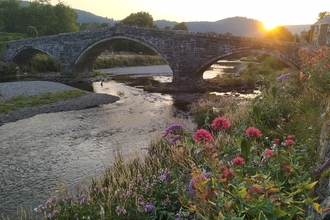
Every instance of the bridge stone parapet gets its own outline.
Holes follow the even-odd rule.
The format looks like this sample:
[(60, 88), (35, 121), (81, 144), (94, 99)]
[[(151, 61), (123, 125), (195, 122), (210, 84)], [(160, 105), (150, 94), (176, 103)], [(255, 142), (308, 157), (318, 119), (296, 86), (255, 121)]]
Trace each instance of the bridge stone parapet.
[(143, 44), (151, 49), (164, 59), (173, 71), (173, 83), (181, 85), (192, 85), (203, 81), (203, 72), (218, 60), (237, 54), (247, 55), (255, 53), (260, 53), (270, 55), (275, 57), (286, 63), (294, 69), (299, 69), (301, 62), (297, 52), (302, 48), (298, 44), (252, 38), (232, 36), (228, 36), (219, 34), (213, 35), (202, 33), (153, 29), (123, 26), (122, 24), (118, 24), (113, 27), (99, 29), (95, 30), (61, 34), (50, 36), (13, 41), (8, 42), (5, 50), (1, 58), (2, 61), (9, 62), (13, 62), (19, 65), (27, 62), (36, 54), (40, 52), (46, 53), (60, 64), (62, 76), (69, 77), (84, 77), (93, 75), (93, 64), (99, 55), (112, 45), (121, 40), (130, 40)]

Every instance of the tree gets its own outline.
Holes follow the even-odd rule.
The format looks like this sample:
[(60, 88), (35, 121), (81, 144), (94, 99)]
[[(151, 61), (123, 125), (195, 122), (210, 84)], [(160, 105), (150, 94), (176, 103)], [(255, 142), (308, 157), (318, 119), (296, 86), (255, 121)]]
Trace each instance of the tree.
[(34, 26), (28, 26), (27, 29), (27, 35), (30, 37), (38, 37), (38, 31), (36, 27)]
[(20, 18), (19, 14), (20, 8), (20, 1), (18, 0), (0, 0), (0, 13), (1, 11), (0, 19), (1, 19), (0, 23), (2, 26), (2, 31), (7, 32), (12, 32), (10, 33), (16, 32), (20, 23)]
[(189, 30), (185, 22), (183, 22), (175, 24), (173, 28), (171, 29), (174, 30), (181, 30), (188, 31)]
[(328, 15), (330, 15), (330, 12), (326, 11), (318, 13), (318, 16), (317, 21)]
[(74, 10), (68, 6), (60, 2), (54, 7), (53, 6), (54, 13), (57, 19), (56, 18), (56, 22), (55, 26), (57, 27), (59, 33), (77, 32), (79, 28), (78, 24), (76, 21), (78, 17), (78, 16)]
[(135, 26), (149, 28), (153, 28), (153, 18), (149, 13), (145, 12), (140, 12), (136, 13), (132, 13), (127, 17), (121, 21), (124, 25), (129, 26)]
[(286, 28), (283, 26), (277, 26), (277, 27), (267, 32), (265, 36), (266, 39), (275, 40), (288, 41), (292, 42), (294, 41), (294, 37), (290, 31)]
[(171, 30), (171, 27), (170, 26), (166, 26), (165, 25), (164, 30)]

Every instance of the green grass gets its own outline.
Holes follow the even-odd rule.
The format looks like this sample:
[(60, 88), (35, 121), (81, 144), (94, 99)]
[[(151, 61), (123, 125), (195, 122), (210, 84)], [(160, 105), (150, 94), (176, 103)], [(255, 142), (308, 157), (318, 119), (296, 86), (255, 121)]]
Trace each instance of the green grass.
[(67, 90), (69, 91), (65, 91), (57, 93), (49, 93), (51, 92), (40, 93), (40, 95), (34, 96), (19, 95), (8, 100), (0, 102), (0, 113), (6, 113), (11, 110), (18, 110), (22, 108), (34, 106), (40, 106), (42, 105), (55, 103), (61, 100), (66, 100), (76, 98), (86, 94), (86, 92), (85, 91), (75, 90)]

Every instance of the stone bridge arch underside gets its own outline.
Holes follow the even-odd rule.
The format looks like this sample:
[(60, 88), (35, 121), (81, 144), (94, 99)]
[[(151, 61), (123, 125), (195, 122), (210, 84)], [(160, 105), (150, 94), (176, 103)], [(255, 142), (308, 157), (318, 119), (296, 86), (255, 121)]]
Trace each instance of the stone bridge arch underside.
[(99, 29), (99, 30), (70, 33), (8, 42), (5, 50), (0, 60), (5, 61), (15, 62), (19, 64), (39, 51), (46, 53), (57, 61), (61, 68), (61, 75), (64, 77), (73, 77), (77, 78), (91, 76), (93, 75), (93, 64), (97, 57), (114, 43), (120, 40), (128, 40), (140, 43), (148, 47), (154, 51), (165, 60), (173, 72), (173, 84), (182, 85), (194, 85), (198, 82), (203, 81), (203, 72), (214, 63), (218, 60), (237, 54), (246, 54), (261, 53), (276, 57), (295, 69), (299, 69), (300, 63), (301, 62), (297, 51), (301, 48), (296, 44), (262, 40), (243, 37), (226, 37), (222, 35), (214, 35), (210, 36), (202, 33), (194, 33), (182, 31), (173, 31), (132, 27), (128, 27), (121, 25), (116, 25), (115, 27)]
[(232, 51), (222, 54), (217, 55), (208, 60), (207, 60), (197, 69), (194, 77), (195, 81), (199, 81), (203, 80), (203, 73), (211, 66), (218, 61), (221, 60), (233, 57), (243, 57), (253, 55), (263, 54), (266, 55), (271, 56), (279, 60), (287, 65), (294, 70), (300, 70), (300, 68), (301, 62), (297, 63), (294, 61), (285, 58), (280, 54), (277, 53), (273, 51), (262, 50), (248, 49), (240, 49), (242, 50), (238, 50)]
[(166, 57), (165, 57), (154, 46), (149, 44), (149, 43), (142, 41), (139, 39), (137, 39), (125, 36), (111, 36), (113, 37), (108, 37), (100, 40), (89, 45), (85, 48), (77, 58), (75, 62), (75, 68), (74, 72), (79, 73), (77, 74), (85, 73), (87, 74), (93, 71), (93, 65), (95, 61), (99, 56), (100, 54), (113, 45), (119, 41), (126, 40), (133, 41), (141, 44), (151, 49), (152, 50), (163, 59), (167, 62)]

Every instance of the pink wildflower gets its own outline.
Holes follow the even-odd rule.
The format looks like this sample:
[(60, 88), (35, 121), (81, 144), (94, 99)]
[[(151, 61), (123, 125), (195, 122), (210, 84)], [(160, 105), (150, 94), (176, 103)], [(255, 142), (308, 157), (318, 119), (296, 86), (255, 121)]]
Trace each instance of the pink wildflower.
[(268, 157), (268, 156), (272, 156), (273, 154), (273, 150), (267, 149), (265, 149), (264, 154), (264, 155)]
[(197, 142), (210, 142), (214, 139), (213, 138), (210, 132), (204, 129), (200, 129), (196, 131), (194, 135), (194, 140)]
[(222, 117), (218, 117), (213, 120), (212, 124), (211, 124), (214, 129), (222, 131), (225, 130), (225, 129), (230, 127), (230, 124), (227, 119), (226, 119)]
[(261, 195), (262, 193), (262, 189), (255, 186), (251, 186), (248, 190), (248, 194), (253, 195)]
[(246, 131), (246, 135), (250, 138), (258, 138), (262, 136), (262, 134), (259, 129), (258, 129), (254, 127), (249, 127)]
[(235, 176), (235, 172), (231, 170), (227, 169), (226, 168), (223, 172), (222, 178), (228, 180), (228, 181), (232, 180)]
[(280, 144), (280, 140), (279, 139), (275, 139), (274, 138), (273, 143), (277, 145)]
[(294, 140), (295, 139), (295, 135), (288, 135), (288, 139)]
[(244, 159), (241, 157), (237, 157), (233, 159), (233, 164), (238, 166), (239, 165), (244, 165), (245, 163)]
[(285, 142), (286, 146), (290, 146), (294, 145), (294, 141), (290, 139), (289, 140), (285, 140), (287, 141)]
[(291, 166), (284, 166), (283, 169), (288, 172), (291, 172), (292, 168)]

